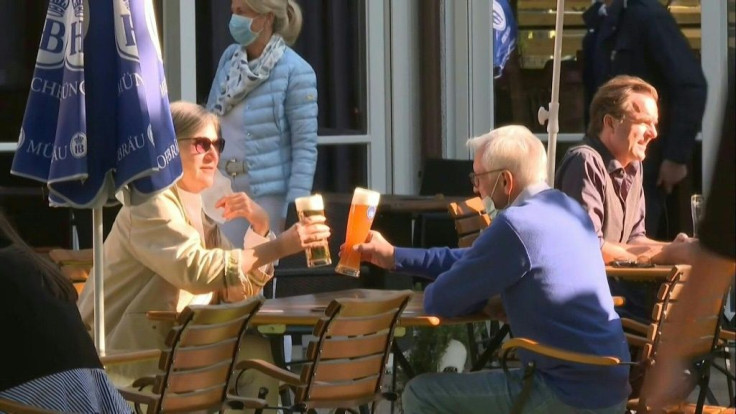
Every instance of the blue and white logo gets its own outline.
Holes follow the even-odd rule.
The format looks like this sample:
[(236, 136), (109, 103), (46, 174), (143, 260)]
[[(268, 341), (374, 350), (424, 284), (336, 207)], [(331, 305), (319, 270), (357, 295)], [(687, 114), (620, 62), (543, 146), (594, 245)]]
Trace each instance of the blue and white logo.
[(70, 152), (74, 158), (81, 159), (87, 155), (87, 138), (85, 133), (79, 132), (72, 137), (70, 141)]
[(493, 50), (494, 51), (493, 62), (494, 69), (498, 69), (496, 77), (500, 76), (506, 63), (510, 56), (516, 44), (517, 27), (507, 0), (494, 0), (492, 14), (492, 28)]
[(52, 15), (61, 18), (63, 18), (65, 14), (69, 4), (69, 0), (50, 0), (47, 15)]
[(367, 217), (372, 220), (374, 217), (376, 213), (376, 207), (374, 206), (369, 206), (369, 207), (367, 211)]
[(129, 0), (114, 0), (114, 5), (116, 13), (115, 24), (115, 36), (118, 52), (122, 58), (139, 62), (139, 51), (137, 46), (136, 33), (133, 23), (133, 18), (131, 13)]

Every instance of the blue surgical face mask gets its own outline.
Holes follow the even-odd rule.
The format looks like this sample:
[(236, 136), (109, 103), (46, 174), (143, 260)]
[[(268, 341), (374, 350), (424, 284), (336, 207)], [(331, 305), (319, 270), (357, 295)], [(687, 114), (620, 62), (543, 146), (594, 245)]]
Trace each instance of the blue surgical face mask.
[(483, 202), (485, 212), (486, 212), (491, 220), (495, 219), (498, 214), (503, 210), (499, 209), (495, 206), (495, 203), (492, 198), (500, 178), (502, 174), (499, 174), (492, 190), (490, 194), (482, 199), (482, 204)]
[(229, 23), (229, 29), (232, 36), (236, 42), (243, 46), (247, 46), (254, 42), (259, 36), (260, 32), (254, 32), (251, 28), (253, 22), (252, 18), (235, 14), (233, 14)]

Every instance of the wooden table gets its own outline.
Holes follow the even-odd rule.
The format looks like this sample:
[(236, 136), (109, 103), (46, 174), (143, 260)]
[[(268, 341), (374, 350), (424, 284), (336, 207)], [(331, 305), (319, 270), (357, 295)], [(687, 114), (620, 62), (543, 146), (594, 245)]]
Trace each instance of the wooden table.
[[(396, 291), (368, 289), (350, 289), (345, 290), (272, 299), (268, 299), (256, 315), (252, 318), (250, 325), (255, 326), (263, 333), (279, 334), (284, 332), (285, 326), (314, 326), (323, 315), (326, 307), (334, 298), (379, 298)], [(475, 315), (452, 318), (441, 318), (437, 316), (426, 314), (423, 309), (423, 292), (413, 292), (410, 301), (400, 317), (399, 327), (430, 327), (451, 324), (460, 324), (488, 320), (488, 315)]]
[(627, 280), (645, 282), (661, 282), (666, 280), (671, 275), (677, 272), (678, 268), (676, 266), (660, 265), (647, 268), (625, 267), (620, 267), (606, 266), (606, 272), (608, 277), (615, 277)]

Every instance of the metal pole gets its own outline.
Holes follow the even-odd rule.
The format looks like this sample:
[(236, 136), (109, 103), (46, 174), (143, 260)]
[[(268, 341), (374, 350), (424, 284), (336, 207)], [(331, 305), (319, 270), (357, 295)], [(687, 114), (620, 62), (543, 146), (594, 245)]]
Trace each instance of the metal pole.
[(551, 98), (549, 105), (548, 121), (547, 125), (548, 139), (547, 146), (548, 168), (548, 184), (554, 187), (554, 181), (556, 152), (557, 136), (559, 132), (559, 86), (560, 80), (561, 50), (564, 26), (564, 0), (557, 0), (557, 4), (553, 58), (553, 68)]
[(94, 338), (98, 353), (101, 357), (105, 355), (105, 338), (104, 317), (105, 313), (104, 306), (103, 257), (103, 214), (102, 207), (97, 207), (92, 210), (93, 230), (93, 252), (94, 256), (93, 261), (94, 275), (93, 273), (94, 283)]

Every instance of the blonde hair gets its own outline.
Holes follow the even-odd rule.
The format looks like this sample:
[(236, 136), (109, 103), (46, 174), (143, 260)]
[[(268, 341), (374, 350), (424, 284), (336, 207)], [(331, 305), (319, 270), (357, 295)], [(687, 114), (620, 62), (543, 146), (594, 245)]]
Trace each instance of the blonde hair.
[(293, 0), (243, 0), (253, 11), (259, 14), (273, 13), (274, 16), (273, 31), (282, 36), (284, 40), (288, 45), (293, 45), (296, 41), (302, 28), (303, 19), (300, 6)]
[(490, 131), (483, 135), (468, 139), (467, 146), (476, 153), (482, 152), (481, 164), (488, 171), (501, 168), (509, 170), (522, 188), (532, 184), (547, 181), (547, 158), (545, 148), (539, 139), (526, 127), (518, 125), (508, 125)]
[(185, 101), (171, 102), (170, 107), (175, 133), (177, 138), (185, 138), (190, 137), (197, 133), (209, 124), (214, 126), (218, 136), (220, 136), (220, 125), (219, 118), (214, 114), (208, 111), (200, 105)]
[(603, 128), (603, 120), (606, 115), (610, 115), (617, 119), (621, 119), (629, 108), (629, 97), (634, 93), (640, 93), (649, 95), (657, 102), (658, 96), (656, 89), (651, 85), (640, 78), (632, 76), (620, 75), (609, 80), (598, 89), (593, 98), (589, 107), (590, 119), (587, 131), (587, 136), (591, 138), (598, 138)]

